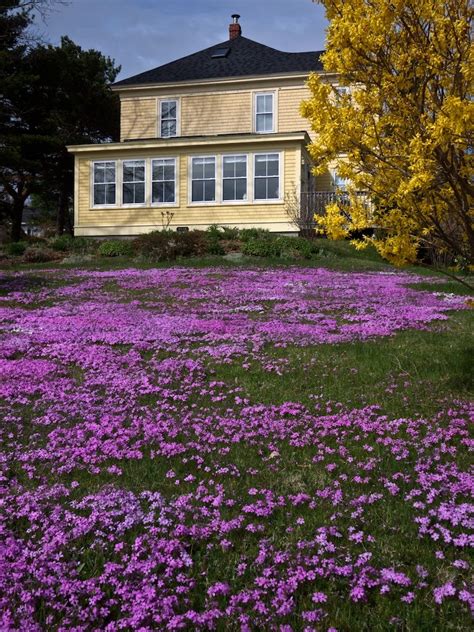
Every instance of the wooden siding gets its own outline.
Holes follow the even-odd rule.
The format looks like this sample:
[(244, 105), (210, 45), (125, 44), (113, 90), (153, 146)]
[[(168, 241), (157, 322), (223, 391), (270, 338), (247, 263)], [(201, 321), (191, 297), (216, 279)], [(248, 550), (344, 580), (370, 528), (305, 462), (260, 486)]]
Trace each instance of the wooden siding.
[(181, 98), (181, 136), (215, 135), (230, 133), (250, 133), (252, 129), (252, 109), (251, 94), (248, 90), (238, 92), (188, 95)]
[(314, 137), (309, 121), (300, 115), (300, 106), (302, 101), (310, 96), (309, 90), (305, 87), (299, 88), (281, 88), (278, 93), (278, 131), (283, 133), (293, 131), (307, 131), (310, 136)]
[[(78, 196), (75, 231), (76, 235), (88, 235), (92, 236), (136, 234), (163, 227), (162, 212), (171, 211), (174, 215), (170, 228), (181, 226), (204, 229), (213, 224), (247, 227), (252, 226), (268, 227), (270, 230), (283, 231), (295, 230), (288, 224), (288, 218), (285, 212), (284, 194), (292, 192), (300, 182), (301, 156), (301, 147), (295, 144), (280, 146), (258, 144), (251, 147), (244, 145), (230, 147), (220, 146), (193, 151), (193, 155), (221, 155), (227, 153), (253, 153), (281, 151), (283, 177), (281, 185), (283, 189), (282, 200), (278, 202), (236, 203), (232, 204), (218, 203), (207, 205), (194, 205), (189, 203), (188, 163), (190, 154), (182, 149), (173, 152), (160, 150), (124, 151), (117, 151), (114, 155), (76, 156), (78, 179)], [(119, 160), (137, 158), (157, 158), (162, 157), (177, 157), (178, 169), (178, 205), (155, 207), (148, 206), (128, 207), (91, 208), (91, 163), (95, 160)]]
[(121, 100), (121, 141), (143, 138), (155, 138), (157, 135), (157, 99), (153, 97), (138, 97), (136, 98), (129, 98)]
[(249, 133), (253, 131), (253, 96), (256, 91), (274, 91), (276, 95), (276, 132), (308, 131), (312, 136), (309, 122), (300, 115), (300, 102), (309, 96), (308, 88), (301, 81), (288, 85), (267, 85), (260, 87), (253, 81), (236, 90), (227, 89), (177, 88), (175, 94), (157, 89), (154, 94), (148, 92), (144, 95), (121, 97), (121, 140), (134, 140), (158, 137), (158, 100), (164, 98), (178, 98), (180, 105), (180, 136), (201, 136), (231, 133)]

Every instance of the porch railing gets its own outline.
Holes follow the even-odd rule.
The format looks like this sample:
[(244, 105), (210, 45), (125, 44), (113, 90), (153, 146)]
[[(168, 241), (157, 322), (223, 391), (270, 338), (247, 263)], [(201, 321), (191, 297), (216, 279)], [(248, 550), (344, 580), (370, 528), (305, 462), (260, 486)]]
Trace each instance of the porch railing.
[[(325, 215), (326, 205), (336, 202), (342, 207), (346, 207), (349, 213), (351, 203), (348, 194), (343, 191), (302, 191), (300, 201), (300, 229), (302, 233), (313, 233), (315, 226), (314, 215)], [(359, 200), (369, 207), (373, 205), (370, 197), (365, 191), (357, 191), (356, 194)]]

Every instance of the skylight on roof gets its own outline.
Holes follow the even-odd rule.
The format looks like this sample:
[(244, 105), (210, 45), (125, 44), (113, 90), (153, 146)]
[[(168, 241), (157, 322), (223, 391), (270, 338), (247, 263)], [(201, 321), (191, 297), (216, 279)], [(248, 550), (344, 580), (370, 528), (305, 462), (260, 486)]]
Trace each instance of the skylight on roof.
[(226, 58), (230, 51), (230, 48), (226, 47), (227, 48), (219, 48), (214, 50), (211, 56), (213, 58)]

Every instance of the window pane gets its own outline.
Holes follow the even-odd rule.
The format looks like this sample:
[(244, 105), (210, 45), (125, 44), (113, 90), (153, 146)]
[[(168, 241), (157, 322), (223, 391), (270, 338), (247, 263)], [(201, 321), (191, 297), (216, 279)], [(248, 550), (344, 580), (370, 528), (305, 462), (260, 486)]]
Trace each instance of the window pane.
[(139, 163), (136, 167), (134, 173), (134, 180), (136, 181), (140, 181), (144, 182), (145, 178), (145, 167), (144, 163)]
[(115, 183), (115, 163), (107, 163), (105, 181), (109, 183)]
[(235, 198), (234, 190), (235, 188), (235, 184), (234, 186), (235, 181), (227, 179), (223, 181), (223, 199), (226, 200), (234, 200)]
[(123, 203), (125, 204), (129, 204), (133, 203), (133, 185), (124, 183), (123, 188)]
[(204, 199), (204, 185), (202, 181), (194, 181), (192, 184), (192, 201), (197, 202), (203, 201)]
[(267, 174), (267, 157), (263, 155), (258, 155), (256, 156), (255, 157), (255, 176), (266, 176)]
[(164, 169), (163, 165), (158, 163), (157, 161), (153, 161), (152, 164), (152, 180), (154, 181), (159, 180), (163, 180), (164, 178)]
[(205, 201), (214, 201), (215, 199), (215, 181), (211, 180), (209, 180), (204, 182), (205, 188)]
[(144, 183), (139, 183), (134, 185), (134, 203), (140, 204), (145, 202), (145, 188)]
[(213, 202), (216, 198), (216, 184), (214, 180), (206, 180), (204, 184), (205, 188), (205, 198), (206, 202)]
[(208, 159), (206, 162), (204, 172), (204, 177), (207, 178), (214, 178), (215, 176), (215, 163), (214, 159)]
[(145, 161), (124, 161), (123, 166), (123, 182), (144, 182), (145, 178)]
[(233, 159), (234, 158), (224, 157), (223, 170), (223, 177), (226, 178), (231, 178), (235, 176), (235, 163)]
[(247, 166), (246, 159), (247, 158), (243, 157), (237, 161), (235, 173), (236, 177), (246, 177), (247, 173)]
[(273, 95), (269, 94), (263, 95), (257, 95), (256, 109), (257, 113), (273, 113)]
[(164, 189), (164, 183), (160, 182), (153, 182), (152, 187), (152, 203), (163, 203), (164, 199), (163, 197)]
[(266, 196), (266, 178), (256, 178), (255, 181), (255, 199), (267, 199)]
[(123, 170), (123, 181), (125, 182), (129, 182), (133, 181), (133, 168), (129, 166), (126, 166), (126, 163), (124, 163)]
[(279, 162), (278, 155), (269, 155), (268, 157), (267, 170), (267, 174), (270, 176), (278, 176), (279, 174)]
[(106, 187), (106, 204), (115, 204), (116, 202), (116, 188), (115, 184), (107, 184)]
[(268, 194), (267, 195), (267, 199), (278, 199), (279, 197), (279, 181), (278, 177), (271, 177), (267, 179), (268, 184), (267, 187)]
[(101, 183), (105, 182), (105, 171), (104, 166), (101, 162), (100, 164), (94, 164), (94, 182), (97, 183)]
[(162, 179), (165, 180), (174, 180), (175, 178), (175, 171), (174, 164), (168, 165), (168, 164), (163, 167), (163, 174)]
[(171, 137), (176, 136), (176, 121), (174, 120), (162, 120), (161, 125), (161, 133), (162, 137)]
[(165, 182), (164, 185), (164, 202), (169, 203), (174, 203), (175, 199), (175, 186), (174, 182)]
[(96, 185), (98, 184), (94, 185), (94, 205), (100, 205), (105, 204), (105, 188), (102, 184)]
[(235, 199), (239, 200), (243, 200), (246, 199), (247, 184), (247, 180), (245, 179), (239, 179), (235, 181), (236, 183), (236, 192)]
[(176, 117), (177, 106), (176, 105), (176, 101), (165, 101), (161, 103), (161, 113), (162, 119), (165, 119), (170, 118), (175, 119)]
[(271, 132), (273, 127), (273, 115), (271, 114), (260, 114), (259, 116), (258, 114), (258, 119), (257, 123), (258, 123), (257, 131)]
[(201, 158), (193, 158), (192, 165), (192, 178), (198, 180), (196, 179), (200, 179), (204, 177), (204, 166), (203, 159)]

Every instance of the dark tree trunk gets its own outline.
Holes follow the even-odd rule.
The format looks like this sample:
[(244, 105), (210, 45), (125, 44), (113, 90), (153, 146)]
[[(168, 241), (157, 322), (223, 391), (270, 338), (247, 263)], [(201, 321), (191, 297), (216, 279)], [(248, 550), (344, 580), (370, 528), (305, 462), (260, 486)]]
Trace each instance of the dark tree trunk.
[(62, 235), (64, 232), (66, 227), (68, 210), (68, 196), (63, 183), (59, 196), (57, 214), (56, 230), (58, 235)]
[(22, 224), (23, 214), (25, 203), (26, 198), (20, 196), (14, 198), (11, 217), (12, 221), (11, 226), (11, 239), (15, 242), (20, 240), (22, 236)]

